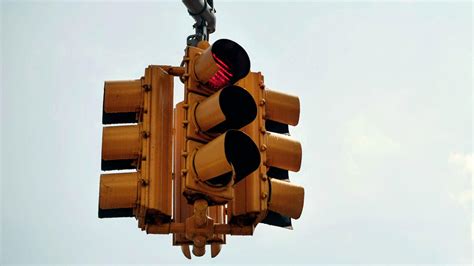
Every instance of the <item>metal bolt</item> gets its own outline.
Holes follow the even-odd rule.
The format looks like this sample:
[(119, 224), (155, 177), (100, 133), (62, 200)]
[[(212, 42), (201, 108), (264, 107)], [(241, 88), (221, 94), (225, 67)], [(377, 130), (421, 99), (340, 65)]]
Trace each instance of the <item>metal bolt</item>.
[(262, 174), (261, 177), (262, 181), (267, 181), (268, 180), (268, 176), (266, 174)]
[(267, 148), (268, 147), (264, 144), (262, 145), (261, 145), (260, 149), (261, 151), (265, 151)]
[(266, 194), (268, 193), (262, 192), (261, 197), (262, 199), (266, 199), (268, 195)]
[(142, 133), (142, 137), (146, 139), (147, 139), (150, 135), (148, 132), (144, 131)]
[(260, 106), (264, 106), (266, 102), (266, 100), (265, 99), (261, 99), (259, 103)]
[(144, 91), (147, 92), (151, 91), (151, 86), (147, 84), (145, 84), (144, 86), (143, 84)]

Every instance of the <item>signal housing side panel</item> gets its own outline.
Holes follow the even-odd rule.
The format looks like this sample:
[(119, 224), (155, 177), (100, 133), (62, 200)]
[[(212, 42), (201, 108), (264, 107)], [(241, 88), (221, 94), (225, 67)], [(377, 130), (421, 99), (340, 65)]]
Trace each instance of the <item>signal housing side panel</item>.
[[(174, 157), (175, 161), (174, 168), (174, 191), (173, 220), (177, 223), (185, 223), (186, 219), (193, 215), (193, 206), (187, 202), (187, 200), (182, 193), (182, 186), (185, 181), (181, 170), (185, 167), (185, 161), (182, 155), (185, 147), (184, 138), (185, 140), (185, 130), (183, 122), (185, 117), (184, 107), (184, 103), (181, 102), (176, 105), (174, 127)], [(175, 233), (173, 236), (173, 245), (181, 245), (185, 244), (189, 245), (193, 243), (192, 241), (187, 239), (184, 233)]]
[(150, 66), (145, 70), (144, 85), (145, 90), (144, 97), (143, 122), (143, 128), (141, 134), (143, 144), (140, 168), (141, 176), (140, 202), (141, 206), (137, 214), (139, 221), (139, 228), (145, 229), (146, 224), (162, 224), (170, 221), (172, 213), (172, 139), (173, 105), (173, 76), (169, 75), (159, 66)]
[[(161, 68), (156, 66), (152, 66), (151, 95), (151, 108), (149, 111), (151, 116), (150, 127), (150, 150), (149, 167), (150, 171), (148, 212), (152, 215), (166, 216), (170, 219), (172, 212), (172, 134), (173, 108), (173, 76), (169, 75)], [(168, 218), (164, 217), (165, 221)]]
[(243, 225), (257, 224), (257, 222), (265, 217), (267, 209), (269, 190), (268, 179), (266, 173), (267, 169), (264, 163), (266, 160), (266, 154), (262, 150), (264, 144), (265, 130), (262, 119), (265, 114), (265, 109), (263, 99), (263, 75), (259, 72), (251, 72), (243, 79), (236, 84), (250, 92), (257, 104), (257, 115), (255, 120), (243, 128), (242, 131), (248, 134), (255, 142), (261, 151), (261, 163), (258, 170), (246, 177), (242, 182), (237, 184), (234, 189), (234, 199), (232, 203), (230, 212), (232, 215), (231, 221)]

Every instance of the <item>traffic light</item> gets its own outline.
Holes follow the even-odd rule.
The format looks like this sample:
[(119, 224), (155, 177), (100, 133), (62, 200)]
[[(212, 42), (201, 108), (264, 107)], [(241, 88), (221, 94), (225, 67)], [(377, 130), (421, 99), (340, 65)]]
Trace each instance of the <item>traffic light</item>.
[(230, 40), (222, 39), (215, 42), (212, 46), (205, 42), (201, 42), (199, 47), (187, 47), (185, 59), (186, 74), (185, 87), (185, 98), (182, 104), (184, 118), (183, 123), (185, 130), (182, 142), (184, 160), (183, 167), (180, 172), (185, 180), (182, 184), (182, 193), (190, 203), (198, 199), (206, 199), (210, 206), (225, 204), (233, 198), (233, 186), (241, 181), (248, 175), (257, 169), (260, 164), (260, 153), (254, 141), (246, 134), (238, 129), (252, 122), (256, 118), (257, 107), (252, 95), (242, 87), (232, 85), (237, 81), (246, 76), (250, 68), (250, 61), (246, 52), (241, 46)]
[(298, 97), (271, 90), (265, 88), (263, 74), (251, 72), (236, 84), (247, 89), (258, 104), (257, 119), (242, 129), (259, 145), (262, 161), (258, 171), (252, 173), (242, 182), (235, 186), (235, 195), (230, 208), (230, 223), (240, 225), (255, 225), (260, 222), (281, 227), (291, 227), (291, 218), (296, 219), (300, 217), (303, 208), (304, 198), (304, 188), (290, 183), (288, 171), (299, 171), (301, 163), (302, 153), (301, 143), (289, 137), (288, 125), (296, 126), (298, 123), (300, 106)]
[[(289, 125), (297, 126), (299, 118), (299, 98), (265, 88), (262, 73), (250, 72), (250, 61), (246, 52), (239, 44), (223, 38), (211, 45), (205, 41), (199, 42), (197, 47), (188, 46), (181, 66), (148, 66), (143, 77), (138, 80), (105, 82), (103, 111), (102, 154), (99, 200), (99, 218), (136, 217), (139, 228), (150, 234), (173, 234), (173, 245), (179, 245), (187, 258), (191, 258), (190, 246), (195, 257), (204, 255), (206, 245), (210, 245), (212, 258), (217, 256), (226, 240), (226, 235), (253, 235), (256, 224), (263, 223), (290, 228), (292, 220), (300, 217), (304, 200), (304, 189), (289, 182), (288, 171), (300, 171), (302, 152), (300, 143), (289, 137)], [(184, 99), (173, 108), (173, 76), (178, 76), (184, 84)]]
[[(185, 129), (183, 126), (184, 113), (183, 102), (177, 104), (175, 109), (174, 130), (175, 134), (174, 141), (175, 139), (174, 148), (174, 173), (180, 173), (183, 166), (185, 165), (184, 158), (181, 154), (184, 148), (183, 145), (183, 141), (185, 134)], [(174, 178), (174, 188), (173, 221), (176, 223), (185, 223), (187, 219), (193, 215), (193, 205), (189, 203), (182, 193), (182, 178)], [(183, 254), (188, 258), (191, 259), (191, 255), (189, 247), (194, 242), (186, 237), (185, 233), (173, 233), (173, 245), (178, 245), (182, 247)], [(225, 224), (225, 212), (223, 204), (209, 207), (209, 212), (208, 214), (217, 224)], [(211, 256), (214, 257), (219, 253), (221, 245), (226, 243), (226, 239), (225, 234), (214, 234), (212, 238), (209, 241), (211, 248)]]
[(100, 178), (99, 205), (99, 218), (128, 217), (134, 217), (138, 219), (140, 228), (145, 229), (146, 224), (158, 224), (170, 222), (171, 217), (172, 195), (172, 146), (173, 76), (169, 75), (164, 69), (158, 66), (150, 66), (145, 71), (145, 76), (140, 79), (127, 81), (113, 81), (105, 82), (104, 91), (103, 114), (102, 120), (103, 124), (112, 125), (103, 128), (102, 141), (102, 160), (101, 167), (103, 171), (118, 170), (128, 170), (128, 172), (102, 174)]

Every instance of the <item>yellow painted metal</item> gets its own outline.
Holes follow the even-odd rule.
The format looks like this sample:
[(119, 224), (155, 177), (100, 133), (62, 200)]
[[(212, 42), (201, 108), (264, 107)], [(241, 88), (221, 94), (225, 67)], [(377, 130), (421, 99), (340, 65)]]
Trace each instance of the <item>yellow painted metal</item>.
[(207, 199), (214, 204), (226, 204), (233, 196), (233, 192), (231, 184), (221, 187), (210, 186), (205, 183), (198, 177), (194, 167), (193, 162), (194, 153), (201, 148), (203, 144), (193, 140), (186, 140), (186, 149), (183, 154), (187, 154), (186, 166), (180, 170), (184, 177), (184, 180), (182, 188), (183, 195), (184, 195), (189, 199), (195, 199), (201, 197), (204, 192)]
[(140, 194), (140, 203), (141, 207), (138, 213), (140, 226), (143, 230), (147, 219), (156, 223), (166, 223), (171, 219), (172, 211), (172, 140), (173, 128), (172, 124), (173, 118), (173, 76), (169, 75), (166, 71), (159, 66), (150, 66), (145, 71), (144, 83), (150, 89), (145, 92), (143, 123), (143, 143), (142, 147), (144, 158), (142, 158), (141, 169), (143, 179)]
[(99, 204), (99, 209), (111, 209), (132, 208), (136, 207), (137, 195), (138, 172), (131, 172), (129, 173), (125, 173), (103, 174), (100, 177)]
[(104, 111), (107, 113), (118, 113), (137, 112), (143, 104), (143, 90), (141, 84), (141, 80), (137, 80), (121, 81), (106, 81), (104, 87)]
[[(211, 58), (204, 59), (201, 55), (203, 54), (204, 48), (210, 50), (210, 45), (205, 41), (201, 41), (200, 47), (187, 46), (186, 50), (186, 54), (183, 60), (185, 63), (185, 67), (186, 71), (184, 75), (185, 77), (185, 101), (187, 104), (187, 96), (190, 92), (208, 96), (215, 92), (215, 90), (210, 88), (205, 87), (203, 84), (208, 81), (210, 77), (212, 77), (217, 70), (214, 68), (219, 67), (214, 63), (214, 67), (212, 64), (213, 59), (211, 54)], [(202, 61), (199, 65), (198, 69), (196, 70), (197, 61), (200, 57)], [(201, 73), (201, 79), (198, 78), (196, 73)], [(206, 64), (210, 64), (210, 69), (206, 69)]]
[(187, 259), (191, 259), (191, 256), (190, 249), (189, 245), (186, 244), (182, 244), (184, 245), (181, 245), (181, 249), (183, 254)]
[(280, 92), (275, 91), (266, 89), (264, 97), (265, 99), (265, 112), (266, 110), (265, 118), (268, 119), (285, 124), (296, 126), (299, 122), (300, 108), (300, 102), (298, 97)]
[(197, 44), (197, 47), (204, 50), (210, 47), (211, 45), (210, 46), (209, 42), (203, 40), (201, 41)]
[(205, 252), (205, 247), (207, 240), (211, 239), (214, 234), (214, 223), (213, 219), (207, 216), (208, 208), (208, 204), (207, 200), (203, 199), (198, 199), (194, 201), (193, 209), (194, 211), (193, 216), (188, 218), (185, 223), (186, 229), (186, 238), (187, 238), (193, 241), (193, 254), (197, 256), (202, 256)]
[(266, 154), (267, 158), (266, 165), (268, 166), (272, 166), (287, 170), (294, 171), (299, 171), (301, 164), (302, 151), (301, 144), (297, 141), (285, 135), (274, 133), (268, 133), (266, 137)]
[[(213, 223), (211, 228), (209, 229), (209, 233), (216, 235), (223, 234), (223, 235), (227, 234), (236, 235), (252, 235), (255, 229), (254, 225), (246, 226), (242, 226), (232, 225), (227, 223), (221, 224), (217, 223)], [(145, 231), (149, 234), (167, 234), (171, 233), (178, 234), (184, 234), (188, 229), (186, 223), (179, 223), (174, 222), (170, 223), (164, 224), (157, 225), (159, 224), (148, 224)], [(214, 242), (208, 242), (209, 244)]]
[[(251, 221), (260, 220), (265, 217), (267, 208), (267, 197), (261, 197), (269, 194), (268, 178), (266, 177), (267, 167), (262, 163), (266, 161), (266, 152), (261, 152), (261, 162), (259, 169), (248, 176), (234, 187), (234, 199), (230, 205), (230, 212), (235, 222), (238, 216), (241, 216), (239, 223), (247, 224)], [(265, 111), (265, 106), (262, 101), (264, 94), (263, 86), (264, 76), (259, 72), (250, 72), (245, 78), (240, 80), (237, 85), (247, 89), (254, 99), (257, 104), (257, 117), (253, 122), (241, 129), (250, 136), (259, 147), (264, 147), (264, 137), (265, 133), (264, 126), (265, 124), (263, 118)]]
[(212, 55), (212, 46), (209, 46), (208, 48), (203, 51), (201, 55), (197, 58), (194, 64), (194, 74), (197, 80), (202, 83), (205, 84), (210, 78), (216, 74), (219, 69), (219, 68), (214, 59)]
[(269, 203), (268, 208), (273, 211), (292, 218), (297, 219), (301, 216), (304, 203), (304, 188), (300, 186), (293, 184), (289, 182), (283, 181), (276, 179), (270, 179), (271, 183), (271, 194)]
[(174, 222), (170, 223), (158, 224), (155, 223), (146, 225), (146, 232), (149, 234), (167, 234), (171, 233), (178, 234), (183, 234), (186, 232), (186, 228), (185, 223), (179, 223)]
[(253, 235), (254, 229), (256, 228), (252, 225), (246, 226), (239, 226), (228, 224), (215, 224), (214, 227), (214, 233), (218, 234), (222, 234), (241, 235), (241, 236), (248, 235)]
[[(184, 103), (181, 102), (176, 105), (175, 111), (174, 128), (174, 174), (174, 200), (173, 209), (174, 207), (173, 216), (174, 222), (179, 223), (184, 223), (193, 213), (193, 206), (187, 202), (186, 198), (182, 195), (182, 188), (185, 176), (181, 174), (181, 170), (185, 165), (185, 158), (183, 154), (185, 147), (184, 139), (185, 137), (185, 128), (183, 127), (183, 123), (185, 114)], [(192, 244), (192, 241), (187, 239), (184, 233), (175, 233), (173, 236), (173, 245), (177, 245)], [(186, 250), (189, 252), (189, 245)]]
[(166, 71), (169, 75), (178, 76), (183, 76), (185, 73), (185, 68), (183, 67), (170, 67), (164, 70), (166, 70)]
[[(138, 124), (134, 125), (103, 127), (102, 157), (103, 161), (124, 160), (135, 160), (138, 173), (134, 174), (135, 178), (135, 191), (129, 195), (124, 194), (131, 192), (125, 189), (120, 190), (123, 198), (134, 197), (133, 214), (138, 219), (139, 227), (144, 230), (149, 223), (162, 224), (170, 221), (172, 212), (172, 161), (173, 83), (173, 75), (184, 74), (184, 68), (179, 68), (167, 66), (149, 66), (145, 71), (145, 75), (142, 79), (127, 81), (109, 81), (105, 83), (104, 92), (104, 112), (117, 113), (137, 112)], [(111, 187), (118, 191), (122, 186), (121, 179), (108, 179)]]
[(187, 108), (187, 117), (184, 119), (187, 121), (186, 128), (186, 139), (194, 140), (202, 143), (206, 143), (219, 135), (217, 134), (212, 134), (208, 132), (202, 131), (199, 127), (197, 123), (196, 114), (196, 108), (201, 105), (201, 102), (205, 101), (206, 97), (196, 93), (187, 93), (187, 104), (190, 108)]
[[(224, 205), (218, 205), (214, 206), (210, 206), (208, 210), (208, 216), (217, 224), (223, 224), (226, 222), (225, 215), (225, 209)], [(221, 246), (220, 244), (224, 244), (226, 243), (226, 239), (225, 234), (214, 234), (212, 238), (207, 241), (211, 243), (211, 250), (212, 252), (212, 247), (215, 246), (214, 248), (217, 253), (218, 254), (220, 250)]]
[[(302, 150), (299, 142), (285, 135), (267, 132), (265, 125), (267, 119), (286, 124), (294, 125), (298, 124), (300, 106), (298, 97), (265, 89), (263, 76), (259, 73), (251, 72), (243, 79), (236, 83), (250, 92), (258, 104), (258, 111), (256, 120), (242, 129), (260, 146), (262, 163), (257, 171), (246, 177), (243, 182), (236, 185), (234, 189), (234, 198), (230, 207), (230, 222), (237, 224), (256, 224), (265, 218), (268, 210), (281, 211), (283, 215), (288, 215), (294, 218), (299, 217), (303, 206), (304, 188), (288, 183), (281, 184), (279, 180), (273, 179), (275, 186), (270, 189), (270, 178), (266, 175), (270, 167), (276, 167), (287, 170), (298, 171), (301, 165)], [(286, 197), (285, 192), (295, 196), (297, 201), (295, 206), (292, 206), (293, 199)], [(282, 194), (278, 191), (283, 188), (289, 189)], [(269, 201), (273, 196), (273, 202), (269, 208)]]
[(226, 157), (225, 148), (225, 138), (227, 133), (225, 133), (203, 146), (198, 150), (197, 150), (192, 160), (194, 167), (198, 178), (202, 181), (206, 181), (221, 175), (232, 171), (232, 165), (228, 161)]
[(140, 154), (141, 148), (140, 130), (138, 125), (134, 125), (130, 126), (117, 126), (105, 127), (103, 128), (102, 143), (102, 160), (115, 160), (134, 159), (138, 159)]
[[(196, 153), (205, 154), (200, 151), (205, 144), (218, 135), (210, 134), (199, 129), (195, 116), (196, 107), (210, 95), (214, 92), (203, 86), (200, 80), (198, 80), (195, 74), (196, 61), (204, 51), (200, 48), (188, 46), (186, 52), (184, 59), (186, 71), (185, 76), (185, 98), (183, 102), (184, 118), (182, 124), (185, 129), (185, 134), (182, 138), (185, 145), (182, 151), (185, 161), (181, 166), (181, 170), (176, 173), (182, 176), (181, 193), (191, 202), (197, 198), (201, 198), (204, 192), (208, 200), (213, 204), (224, 204), (231, 199), (233, 194), (231, 186), (220, 187), (210, 186), (202, 181), (213, 177), (216, 172), (211, 169), (207, 169), (205, 156), (197, 156), (199, 162), (197, 168), (195, 162), (195, 157)], [(224, 156), (220, 159), (223, 163), (224, 167), (220, 167), (226, 171), (229, 169), (232, 170), (228, 162), (224, 162), (225, 157), (223, 144), (220, 151)], [(202, 42), (200, 46), (202, 48), (207, 47), (206, 42)], [(213, 154), (216, 147), (211, 144), (210, 148)], [(204, 176), (201, 180), (201, 174)], [(203, 169), (199, 170), (202, 165)]]
[(218, 243), (211, 243), (211, 257), (213, 258), (215, 257), (220, 253), (222, 245)]
[(219, 100), (220, 95), (223, 90), (220, 90), (200, 103), (196, 107), (195, 114), (196, 122), (200, 130), (207, 131), (217, 125), (221, 123), (226, 119), (220, 105)]

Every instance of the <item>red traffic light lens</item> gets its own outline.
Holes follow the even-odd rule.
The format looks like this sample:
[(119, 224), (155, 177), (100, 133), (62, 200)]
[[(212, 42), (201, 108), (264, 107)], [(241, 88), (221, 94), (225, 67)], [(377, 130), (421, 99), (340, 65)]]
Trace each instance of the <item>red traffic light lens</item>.
[(216, 90), (235, 83), (236, 82), (247, 75), (250, 70), (250, 60), (247, 53), (240, 45), (233, 41), (226, 39), (220, 39), (213, 44), (211, 50), (213, 58), (217, 65), (218, 69), (216, 73), (208, 80), (208, 86)]

